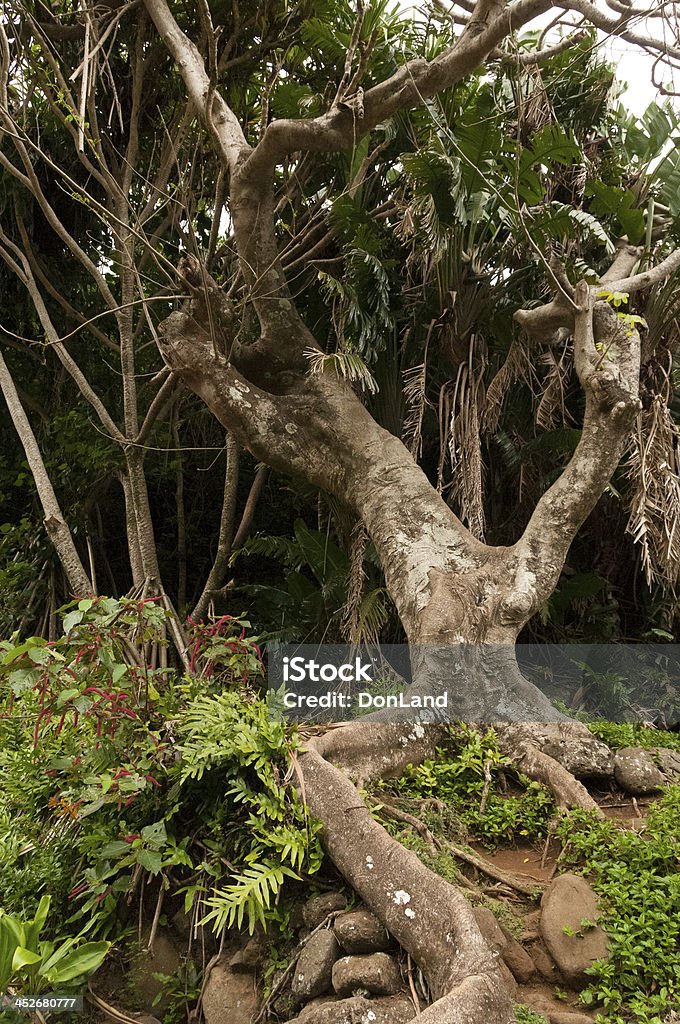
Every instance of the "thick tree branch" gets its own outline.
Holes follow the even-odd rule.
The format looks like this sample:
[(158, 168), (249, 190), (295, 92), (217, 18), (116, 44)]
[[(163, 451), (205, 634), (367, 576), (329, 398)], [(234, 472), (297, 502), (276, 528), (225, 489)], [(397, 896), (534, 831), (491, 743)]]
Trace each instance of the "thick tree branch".
[(621, 241), (619, 243), (615, 257), (607, 271), (600, 278), (601, 283), (607, 283), (614, 282), (623, 277), (628, 277), (635, 267), (644, 252), (644, 248), (640, 246), (631, 246), (627, 242)]
[(573, 322), (575, 367), (586, 396), (586, 408), (581, 438), (571, 459), (562, 474), (540, 499), (521, 539), (515, 547), (518, 557), (516, 578), (517, 592), (512, 598), (525, 621), (550, 594), (557, 582), (570, 545), (578, 530), (599, 499), (620, 460), (633, 419), (640, 406), (639, 397), (640, 338), (638, 332), (624, 321), (605, 303), (595, 301), (594, 292), (584, 281), (575, 288), (578, 309)]
[(268, 393), (244, 377), (214, 346), (200, 299), (193, 299), (182, 312), (173, 313), (161, 326), (159, 342), (164, 359), (186, 385), (202, 398), (218, 419), (255, 458), (287, 473), (296, 474), (324, 490), (350, 501), (365, 523), (385, 567), (387, 583), (406, 628), (414, 639), (423, 630), (422, 610), (429, 600), (438, 580), (451, 579), (455, 573), (471, 571), (489, 559), (489, 550), (469, 533), (431, 485), (400, 440), (379, 426), (349, 386), (331, 374), (293, 378), (283, 394)]
[(680, 248), (675, 250), (664, 260), (653, 268), (629, 277), (625, 277), (618, 280), (607, 280), (607, 286), (609, 290), (630, 293), (648, 289), (656, 285), (662, 284), (674, 273), (680, 268)]
[(199, 116), (213, 137), (219, 154), (231, 171), (235, 168), (243, 152), (249, 148), (237, 118), (221, 96), (212, 86), (200, 53), (194, 43), (183, 33), (172, 14), (165, 0), (144, 0), (145, 6), (158, 31), (175, 61), (185, 83), (188, 95), (192, 101)]
[[(350, 147), (380, 123), (400, 110), (419, 105), (430, 97), (456, 83), (477, 68), (503, 39), (552, 6), (544, 0), (518, 0), (510, 5), (493, 4), (494, 9), (504, 8), (487, 26), (477, 33), (465, 31), (452, 47), (432, 62), (420, 59), (408, 62), (389, 78), (366, 91), (361, 105), (342, 104), (313, 119), (282, 119), (271, 122), (259, 143), (243, 165), (242, 174), (257, 177), (281, 161), (289, 153), (302, 150), (332, 152)], [(478, 24), (486, 24), (486, 14)]]

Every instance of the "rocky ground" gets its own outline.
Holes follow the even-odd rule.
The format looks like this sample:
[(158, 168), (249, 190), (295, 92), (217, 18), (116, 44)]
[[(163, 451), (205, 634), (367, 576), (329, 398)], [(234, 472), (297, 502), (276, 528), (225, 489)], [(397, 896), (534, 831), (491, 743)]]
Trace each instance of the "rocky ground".
[[(208, 968), (200, 994), (200, 1009), (207, 1024), (267, 1024), (271, 1021), (288, 1021), (292, 1024), (400, 1024), (416, 1017), (430, 999), (422, 973), (367, 907), (361, 905), (351, 891), (329, 879), (327, 889), (298, 900), (290, 920), (296, 936), (285, 952), (286, 965), (271, 969), (271, 944), (262, 932), (250, 937), (230, 934), (219, 950), (209, 945), (201, 951)], [(540, 849), (525, 842), (490, 851), (474, 844), (465, 846), (459, 878), (472, 905), (479, 930), (498, 959), (515, 1004), (544, 1015), (549, 1024), (588, 1024), (596, 1018), (579, 1001), (579, 993), (588, 982), (587, 968), (608, 956), (608, 939), (600, 924), (598, 897), (586, 877), (560, 869), (560, 844), (550, 835)], [(164, 985), (154, 974), (172, 975), (185, 957), (190, 924), (180, 909), (155, 936), (153, 953), (141, 953), (125, 980), (102, 974), (98, 1006), (93, 1005), (92, 1020), (154, 1024), (163, 1017), (169, 1003)], [(630, 747), (615, 754), (615, 782), (603, 790), (590, 790), (605, 815), (617, 821), (622, 829), (644, 830), (646, 811), (659, 787), (680, 778), (680, 755), (671, 750), (650, 752)], [(394, 892), (408, 914), (409, 893)], [(136, 1011), (119, 1009), (122, 993)]]

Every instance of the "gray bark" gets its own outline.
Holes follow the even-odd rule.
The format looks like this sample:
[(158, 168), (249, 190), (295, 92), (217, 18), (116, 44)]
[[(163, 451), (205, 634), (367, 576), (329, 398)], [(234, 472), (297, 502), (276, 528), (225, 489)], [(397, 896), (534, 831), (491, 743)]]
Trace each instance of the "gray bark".
[(25, 452), (43, 510), (46, 529), (59, 557), (71, 588), (76, 596), (85, 596), (93, 594), (93, 588), (76, 549), (70, 530), (62, 514), (60, 506), (44, 464), (41, 453), (29, 421), (18, 396), (14, 382), (3, 356), (0, 351), (0, 385), (12, 419)]

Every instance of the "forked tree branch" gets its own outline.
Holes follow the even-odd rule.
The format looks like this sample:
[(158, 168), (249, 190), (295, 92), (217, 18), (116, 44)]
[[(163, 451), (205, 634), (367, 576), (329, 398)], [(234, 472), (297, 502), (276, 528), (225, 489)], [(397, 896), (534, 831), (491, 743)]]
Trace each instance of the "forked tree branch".
[(249, 148), (238, 120), (218, 91), (213, 88), (202, 57), (194, 43), (182, 32), (165, 0), (144, 0), (146, 8), (164, 42), (175, 61), (184, 81), (188, 95), (202, 121), (211, 133), (219, 154), (228, 169), (234, 170), (244, 149)]
[(607, 290), (624, 292), (628, 294), (648, 289), (656, 285), (662, 284), (680, 268), (680, 248), (678, 248), (659, 264), (650, 269), (632, 276), (614, 280), (607, 278)]
[(312, 119), (282, 119), (271, 122), (259, 143), (243, 167), (243, 174), (257, 176), (279, 163), (292, 151), (334, 152), (349, 148), (379, 124), (399, 111), (421, 105), (425, 100), (451, 86), (475, 70), (506, 37), (552, 6), (544, 0), (516, 0), (515, 4), (490, 4), (496, 14), (489, 20), (486, 2), (475, 6), (484, 10), (476, 24), (482, 30), (475, 32), (465, 30), (453, 46), (432, 61), (421, 59), (408, 62), (390, 77), (365, 92), (361, 108), (345, 105), (333, 107), (323, 115)]
[[(563, 472), (539, 500), (521, 538), (515, 547), (518, 558), (515, 601), (517, 614), (525, 620), (549, 597), (557, 583), (572, 540), (604, 491), (621, 458), (634, 416), (639, 409), (640, 336), (636, 329), (621, 319), (609, 305), (595, 299), (596, 289), (581, 281), (574, 290), (578, 309), (570, 322), (570, 313), (565, 309), (563, 325), (574, 329), (574, 366), (586, 397), (586, 406), (581, 437), (573, 455)], [(548, 310), (551, 320), (555, 310)]]

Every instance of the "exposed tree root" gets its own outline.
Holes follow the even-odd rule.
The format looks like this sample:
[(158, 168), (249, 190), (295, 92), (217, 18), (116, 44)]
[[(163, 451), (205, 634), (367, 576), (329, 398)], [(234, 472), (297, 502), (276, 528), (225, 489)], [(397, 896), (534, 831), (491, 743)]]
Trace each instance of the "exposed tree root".
[(612, 751), (589, 731), (586, 726), (578, 722), (567, 720), (560, 722), (541, 723), (527, 722), (494, 725), (502, 749), (512, 757), (526, 742), (553, 759), (574, 776), (579, 778), (588, 777), (612, 778), (614, 773)]
[[(342, 769), (346, 767), (364, 779), (401, 771), (407, 763), (421, 760), (430, 753), (442, 734), (436, 730), (415, 730), (410, 726), (387, 726), (376, 724), (353, 726), (310, 740), (308, 751), (300, 757), (306, 800), (312, 813), (324, 823), (323, 840), (329, 855), (340, 871), (406, 951), (415, 959), (426, 977), (435, 1001), (419, 1018), (426, 1024), (506, 1024), (514, 1019), (511, 1000), (496, 960), (482, 938), (468, 902), (458, 889), (425, 867), (416, 855), (399, 844), (375, 821), (358, 791)], [(334, 766), (321, 754), (325, 749), (341, 764)], [(346, 737), (349, 765), (343, 762)]]
[(514, 761), (523, 773), (546, 786), (552, 794), (557, 806), (562, 809), (576, 807), (595, 812), (600, 816), (604, 816), (596, 801), (592, 798), (583, 784), (554, 758), (542, 752), (533, 743), (525, 742), (520, 745)]
[(486, 875), (521, 893), (531, 896), (541, 885), (541, 881), (522, 878), (515, 874), (503, 870), (486, 861), (472, 852), (457, 846), (448, 841), (435, 838), (425, 824), (415, 817), (389, 804), (381, 802), (381, 812), (387, 816), (411, 825), (421, 836), (433, 852), (444, 851), (472, 866)]
[(499, 868), (470, 851), (461, 848), (447, 842), (445, 847), (452, 855), (474, 867), (489, 877), (525, 895), (531, 896), (535, 895), (537, 889), (541, 888), (543, 884), (540, 880), (536, 879), (523, 878), (518, 875)]
[(394, 820), (402, 822), (409, 825), (414, 828), (425, 842), (432, 853), (437, 853), (441, 847), (441, 843), (436, 840), (427, 826), (418, 818), (388, 803), (380, 801), (380, 810), (382, 814)]
[[(497, 961), (481, 936), (471, 907), (459, 889), (428, 869), (417, 856), (392, 838), (374, 818), (350, 776), (360, 785), (379, 778), (399, 776), (408, 764), (417, 764), (430, 755), (446, 733), (446, 726), (373, 722), (352, 723), (310, 738), (298, 764), (300, 786), (312, 814), (323, 823), (323, 840), (329, 856), (345, 878), (423, 971), (435, 1001), (418, 1016), (422, 1024), (507, 1024), (514, 1019), (512, 1002)], [(549, 786), (560, 806), (596, 806), (571, 771), (578, 768), (579, 774), (610, 775), (610, 752), (579, 723), (553, 723), (543, 726), (519, 724), (498, 727), (502, 749), (516, 757), (521, 770)], [(475, 855), (447, 844), (450, 852), (497, 879), (498, 871)], [(433, 849), (439, 845), (418, 819), (399, 811), (392, 816), (415, 825)], [(514, 877), (498, 879), (522, 891), (534, 891), (538, 886)]]

